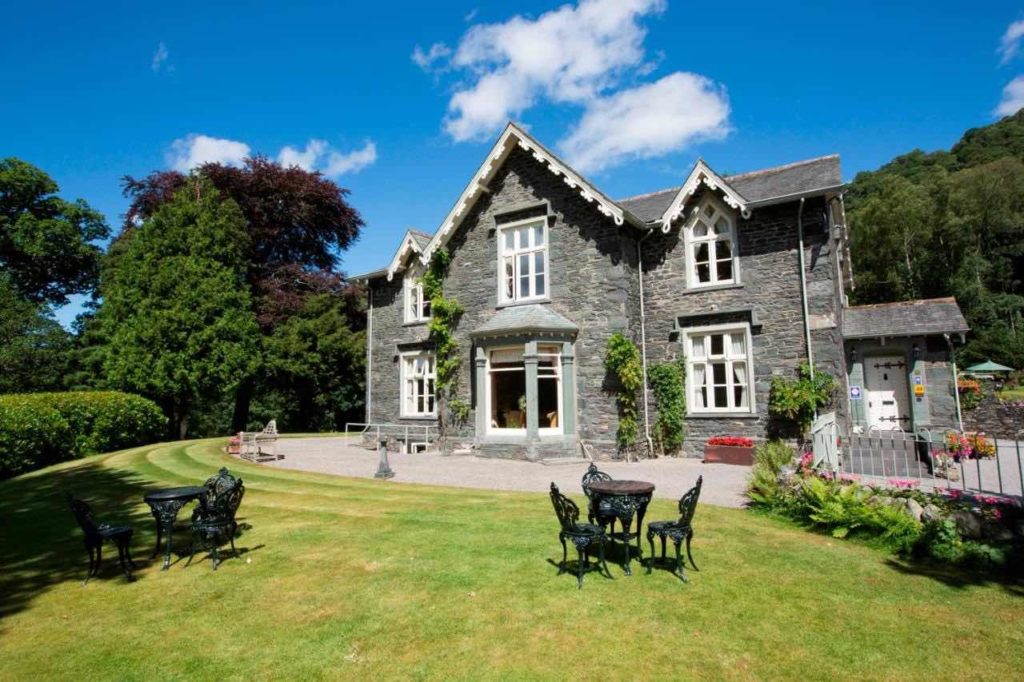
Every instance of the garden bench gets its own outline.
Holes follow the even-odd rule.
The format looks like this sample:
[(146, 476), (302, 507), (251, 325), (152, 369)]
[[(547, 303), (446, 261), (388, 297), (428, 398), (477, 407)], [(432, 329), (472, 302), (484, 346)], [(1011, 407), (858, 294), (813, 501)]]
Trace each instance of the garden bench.
[(279, 436), (275, 420), (270, 420), (261, 432), (240, 432), (242, 458), (254, 461), (265, 455), (264, 446), (269, 445), (269, 457), (277, 459), (276, 445)]

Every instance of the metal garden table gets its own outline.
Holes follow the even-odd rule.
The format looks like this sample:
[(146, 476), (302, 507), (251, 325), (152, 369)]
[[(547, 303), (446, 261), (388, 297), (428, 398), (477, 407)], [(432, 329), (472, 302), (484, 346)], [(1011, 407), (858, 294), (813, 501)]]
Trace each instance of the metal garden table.
[[(646, 510), (656, 486), (649, 482), (629, 480), (611, 480), (609, 481), (594, 481), (588, 484), (590, 489), (595, 508), (605, 508), (619, 519), (623, 531), (612, 535), (613, 539), (617, 538), (622, 540), (625, 551), (624, 573), (631, 576), (629, 544), (635, 537), (637, 558), (642, 561), (642, 551), (640, 543), (640, 535)], [(635, 534), (630, 531), (635, 514), (637, 523)]]
[(162, 570), (167, 570), (170, 564), (172, 535), (175, 522), (179, 511), (188, 502), (202, 498), (206, 493), (206, 488), (199, 486), (185, 486), (158, 490), (147, 493), (144, 497), (144, 501), (149, 505), (157, 525), (157, 540), (151, 558), (157, 557), (160, 550), (161, 539), (166, 535), (164, 561)]

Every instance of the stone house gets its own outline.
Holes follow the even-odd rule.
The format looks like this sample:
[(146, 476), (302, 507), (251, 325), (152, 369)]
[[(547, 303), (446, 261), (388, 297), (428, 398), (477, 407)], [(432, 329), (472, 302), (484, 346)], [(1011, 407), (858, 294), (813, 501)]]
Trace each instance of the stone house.
[[(622, 200), (611, 199), (518, 126), (509, 123), (435, 234), (408, 231), (387, 267), (357, 277), (368, 289), (367, 423), (425, 425), (436, 424), (435, 361), (427, 330), (430, 308), (419, 279), (433, 254), (444, 247), (451, 256), (444, 291), (465, 309), (455, 332), (460, 349), (458, 396), (470, 406), (469, 416), (456, 432), (459, 440), (480, 454), (533, 459), (577, 455), (583, 442), (602, 455), (614, 453), (618, 414), (614, 380), (603, 367), (607, 340), (622, 331), (640, 346), (645, 366), (685, 358), (688, 432), (684, 453), (697, 454), (712, 435), (766, 436), (769, 384), (774, 375), (794, 376), (802, 362), (834, 375), (841, 388), (835, 407), (843, 431), (873, 427), (910, 429), (955, 420), (946, 336), (967, 331), (954, 301), (918, 301), (902, 307), (847, 307), (851, 276), (838, 156), (828, 156), (738, 175), (719, 175), (701, 159), (680, 186)], [(656, 407), (646, 390), (641, 397), (641, 439), (656, 419)], [(873, 357), (894, 364), (893, 372), (876, 372)], [(882, 405), (901, 389), (905, 393), (894, 410)]]

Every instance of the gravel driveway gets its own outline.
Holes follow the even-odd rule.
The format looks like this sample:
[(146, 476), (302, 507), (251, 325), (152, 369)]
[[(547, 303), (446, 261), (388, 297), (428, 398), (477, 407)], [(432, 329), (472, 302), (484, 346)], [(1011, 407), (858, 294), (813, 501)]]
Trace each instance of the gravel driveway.
[[(523, 461), (467, 456), (447, 456), (421, 453), (417, 454), (389, 454), (389, 461), (396, 474), (394, 481), (471, 488), (518, 491), (546, 492), (551, 481), (573, 497), (581, 495), (580, 480), (589, 463), (583, 459), (576, 463), (547, 465)], [(739, 507), (744, 503), (743, 491), (749, 467), (720, 464), (703, 464), (700, 460), (685, 458), (662, 458), (633, 463), (617, 462), (600, 462), (599, 467), (617, 479), (648, 480), (656, 485), (655, 498), (677, 499), (693, 485), (698, 476), (704, 475), (701, 502), (720, 506)], [(310, 437), (306, 438), (285, 438), (278, 441), (278, 452), (284, 459), (265, 463), (270, 466), (355, 477), (372, 478), (377, 468), (377, 452), (347, 443), (344, 437)]]

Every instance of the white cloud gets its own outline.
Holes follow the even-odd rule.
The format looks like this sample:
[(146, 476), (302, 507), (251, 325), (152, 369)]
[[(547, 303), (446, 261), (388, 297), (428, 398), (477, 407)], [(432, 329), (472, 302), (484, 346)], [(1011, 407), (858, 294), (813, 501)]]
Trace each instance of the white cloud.
[(1024, 75), (1015, 78), (1006, 85), (1003, 90), (1002, 99), (996, 108), (993, 113), (997, 116), (1008, 116), (1014, 114), (1022, 108), (1024, 108)]
[(442, 42), (436, 42), (425, 52), (419, 45), (415, 46), (411, 58), (423, 71), (430, 71), (433, 67), (434, 63), (444, 59), (452, 54), (452, 50)]
[(317, 161), (324, 153), (328, 147), (327, 143), (321, 140), (311, 139), (307, 144), (304, 150), (299, 150), (291, 146), (286, 146), (280, 150), (277, 161), (282, 165), (287, 167), (296, 166), (304, 170), (312, 170)]
[(665, 6), (664, 0), (581, 0), (576, 6), (566, 5), (532, 19), (518, 15), (502, 23), (474, 25), (465, 33), (450, 61), (450, 65), (467, 73), (470, 80), (457, 89), (449, 104), (444, 130), (456, 141), (479, 139), (490, 135), (509, 118), (516, 116), (543, 98), (558, 103), (585, 104), (617, 85), (628, 70), (643, 67), (646, 31), (639, 22), (642, 18), (661, 12)]
[(376, 145), (368, 140), (362, 148), (347, 153), (343, 153), (333, 149), (323, 140), (311, 139), (302, 151), (287, 145), (278, 154), (278, 162), (285, 166), (296, 166), (306, 170), (318, 170), (330, 177), (335, 178), (347, 173), (355, 173), (375, 162), (377, 158)]
[(647, 33), (643, 21), (664, 11), (666, 0), (579, 0), (533, 18), (517, 15), (501, 23), (471, 25), (451, 54), (415, 52), (425, 62), (460, 74), (465, 79), (454, 87), (443, 124), (445, 132), (456, 142), (488, 139), (508, 121), (537, 105), (566, 105), (582, 110), (582, 115), (559, 146), (581, 170), (601, 170), (634, 158), (647, 158), (676, 151), (697, 140), (722, 137), (728, 133), (729, 102), (723, 87), (696, 73), (675, 72), (651, 83), (643, 83), (657, 68), (664, 55), (647, 56), (644, 45)]
[(634, 158), (650, 158), (678, 150), (697, 140), (724, 137), (729, 131), (728, 119), (730, 108), (724, 89), (699, 74), (676, 72), (655, 82), (622, 91), (590, 103), (580, 122), (560, 144), (569, 161), (581, 171), (599, 171)]
[(1006, 30), (1001, 39), (998, 51), (1001, 56), (1001, 64), (1006, 64), (1016, 56), (1019, 52), (1021, 40), (1024, 36), (1024, 19), (1011, 23)]
[(158, 72), (162, 70), (169, 71), (174, 69), (167, 61), (169, 57), (169, 52), (164, 42), (161, 41), (158, 45), (156, 50), (153, 55), (151, 62), (151, 71)]
[(348, 153), (330, 152), (327, 157), (327, 163), (324, 173), (331, 177), (336, 177), (346, 173), (355, 173), (375, 162), (377, 158), (377, 152), (375, 144), (371, 141), (367, 141), (363, 148)]
[(173, 142), (169, 151), (167, 160), (172, 169), (182, 172), (187, 172), (198, 166), (207, 163), (221, 163), (227, 165), (240, 165), (245, 158), (251, 155), (250, 146), (242, 142), (199, 134), (191, 134)]

